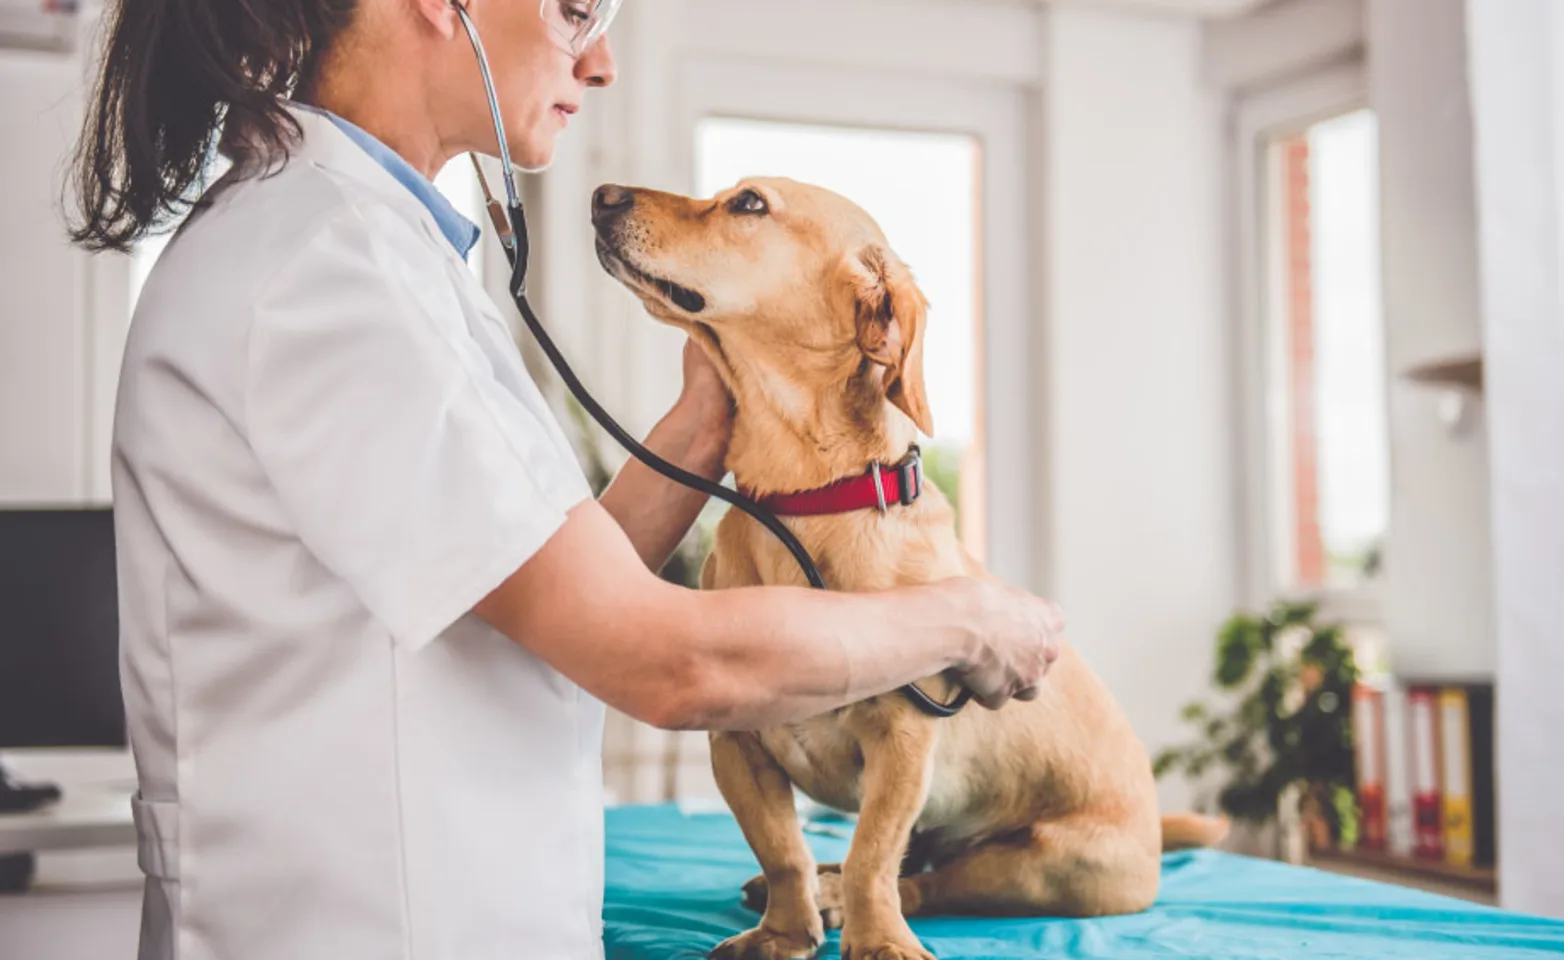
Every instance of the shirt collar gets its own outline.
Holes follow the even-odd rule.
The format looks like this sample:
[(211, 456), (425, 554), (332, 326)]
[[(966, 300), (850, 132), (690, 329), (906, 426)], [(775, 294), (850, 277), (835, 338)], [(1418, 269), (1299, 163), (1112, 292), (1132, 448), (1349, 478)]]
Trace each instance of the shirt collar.
[(404, 186), (429, 210), (440, 230), (462, 258), (466, 258), (481, 236), (480, 228), (462, 215), (434, 185), (398, 154), (365, 130), (330, 112), (314, 106), (293, 101), (292, 105), (306, 111), (326, 117), (349, 138), (357, 144), (390, 175)]

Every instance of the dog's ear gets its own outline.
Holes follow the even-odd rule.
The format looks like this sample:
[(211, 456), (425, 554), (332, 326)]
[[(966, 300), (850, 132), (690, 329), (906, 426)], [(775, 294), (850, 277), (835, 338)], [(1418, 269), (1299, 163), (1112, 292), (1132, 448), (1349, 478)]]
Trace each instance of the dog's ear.
[(882, 246), (871, 244), (850, 257), (847, 273), (851, 280), (858, 348), (868, 360), (885, 367), (884, 382), (887, 398), (913, 421), (925, 435), (933, 436), (933, 422), (927, 399), (923, 370), (923, 345), (928, 303), (905, 264)]

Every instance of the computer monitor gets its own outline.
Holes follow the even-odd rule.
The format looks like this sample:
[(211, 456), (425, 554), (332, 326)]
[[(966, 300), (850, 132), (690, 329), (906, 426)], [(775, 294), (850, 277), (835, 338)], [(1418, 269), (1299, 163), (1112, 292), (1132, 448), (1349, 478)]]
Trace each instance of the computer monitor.
[(0, 748), (125, 747), (127, 740), (119, 667), (118, 608), (113, 520), (110, 508), (0, 509)]

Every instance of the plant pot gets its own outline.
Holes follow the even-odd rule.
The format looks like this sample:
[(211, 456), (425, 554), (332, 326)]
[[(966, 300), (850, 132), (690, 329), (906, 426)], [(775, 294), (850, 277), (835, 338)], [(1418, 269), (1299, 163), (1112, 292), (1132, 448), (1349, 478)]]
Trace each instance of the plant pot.
[(1292, 864), (1303, 864), (1308, 862), (1307, 832), (1300, 812), (1301, 790), (1293, 787), (1281, 795), (1276, 816), (1264, 822), (1235, 821), (1220, 848), (1237, 854), (1286, 862)]
[(1234, 821), (1228, 835), (1220, 846), (1222, 850), (1241, 855), (1266, 859), (1275, 859), (1278, 851), (1276, 824), (1274, 820), (1263, 823), (1248, 821)]
[(1276, 858), (1290, 864), (1305, 864), (1308, 860), (1307, 834), (1301, 811), (1301, 803), (1304, 792), (1300, 785), (1293, 785), (1283, 791), (1278, 801), (1278, 812), (1276, 822)]

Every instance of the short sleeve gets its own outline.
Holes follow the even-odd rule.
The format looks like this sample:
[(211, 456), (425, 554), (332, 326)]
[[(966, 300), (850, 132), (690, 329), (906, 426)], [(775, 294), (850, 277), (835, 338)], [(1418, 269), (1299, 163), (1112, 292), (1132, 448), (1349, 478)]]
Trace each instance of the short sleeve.
[(346, 582), (400, 644), (417, 649), (441, 633), (529, 559), (563, 523), (570, 504), (546, 478), (563, 468), (558, 449), (523, 411), (505, 407), (492, 372), (464, 352), (462, 318), (431, 316), (430, 297), (415, 286), (440, 280), (438, 254), (430, 252), (431, 265), (412, 276), (360, 212), (349, 209), (325, 223), (269, 282), (256, 305), (247, 347), (244, 421), (252, 448), (297, 535), (318, 561)]

